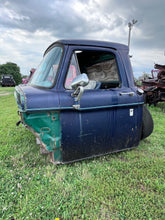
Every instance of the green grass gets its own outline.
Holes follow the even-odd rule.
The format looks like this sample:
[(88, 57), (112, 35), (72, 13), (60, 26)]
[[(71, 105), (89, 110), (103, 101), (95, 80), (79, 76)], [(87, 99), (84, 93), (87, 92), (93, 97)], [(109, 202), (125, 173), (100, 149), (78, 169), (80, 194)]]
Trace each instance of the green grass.
[(156, 105), (159, 107), (164, 113), (165, 111), (165, 102), (161, 102)]
[[(164, 210), (165, 204), (165, 184), (164, 179), (165, 175), (164, 170), (165, 160), (165, 115), (160, 108), (151, 107), (150, 110), (153, 116), (155, 126), (153, 134), (148, 138), (141, 142), (138, 148), (120, 153), (117, 153), (67, 165), (62, 165), (56, 166), (50, 163), (47, 157), (39, 154), (39, 146), (36, 145), (34, 136), (28, 130), (21, 126), (17, 127), (15, 125), (19, 118), (17, 115), (17, 107), (13, 95), (0, 96), (0, 174), (0, 219), (53, 219), (57, 218), (64, 219), (132, 219), (164, 219), (165, 214)], [(14, 89), (9, 88), (12, 92)]]
[(0, 85), (0, 93), (5, 92), (3, 93), (9, 92), (13, 92), (14, 91), (14, 87), (1, 87)]

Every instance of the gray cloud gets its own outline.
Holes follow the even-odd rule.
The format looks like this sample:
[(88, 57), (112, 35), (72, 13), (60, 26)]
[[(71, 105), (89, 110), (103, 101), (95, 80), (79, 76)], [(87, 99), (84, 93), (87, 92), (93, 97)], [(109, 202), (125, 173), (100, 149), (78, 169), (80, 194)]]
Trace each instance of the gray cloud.
[(102, 13), (99, 9), (99, 4), (93, 0), (89, 6), (88, 1), (80, 1), (84, 8), (78, 12), (74, 6), (78, 1), (74, 0), (73, 1), (55, 0), (51, 0), (47, 2), (44, 0), (37, 0), (22, 1), (14, 0), (16, 1), (9, 0), (11, 1), (3, 1), (3, 4), (0, 4), (0, 6), (5, 16), (1, 15), (1, 25), (10, 28), (17, 28), (25, 30), (30, 32), (34, 32), (37, 30), (48, 30), (57, 37), (65, 36), (68, 37), (77, 37), (81, 35), (82, 37), (86, 36), (88, 32), (101, 31), (105, 29), (113, 29), (117, 26), (122, 24), (121, 18), (118, 17), (111, 25), (109, 25), (110, 17), (109, 13)]
[(65, 33), (70, 33), (76, 34), (76, 28), (81, 24), (83, 24), (83, 20), (79, 14), (74, 10), (70, 1), (56, 1), (52, 0), (48, 2), (44, 0), (35, 1), (31, 0), (27, 1), (21, 0), (23, 1), (17, 1), (19, 0), (14, 1), (10, 0), (11, 1), (3, 1), (3, 4), (0, 4), (1, 10), (4, 12), (1, 17), (1, 25), (10, 28), (17, 28), (25, 30), (33, 33), (38, 30), (47, 30), (58, 36), (62, 35), (62, 33), (67, 34)]
[[(25, 56), (31, 52), (31, 57), (35, 55), (35, 62), (37, 62), (38, 53), (44, 51), (51, 41), (61, 38), (85, 38), (114, 41), (127, 44), (128, 32), (128, 22), (134, 18), (138, 20), (138, 22), (133, 28), (131, 42), (131, 50), (135, 52), (135, 58), (138, 59), (133, 61), (137, 69), (143, 71), (145, 68), (144, 60), (148, 53), (151, 53), (154, 60), (154, 53), (165, 49), (164, 45), (165, 33), (165, 24), (163, 19), (165, 4), (164, 0), (129, 0), (125, 1), (119, 0), (67, 0), (69, 1), (61, 0), (27, 0), (0, 0), (0, 31), (3, 48), (0, 46), (2, 61), (12, 58), (6, 55), (4, 46), (12, 48), (11, 54), (19, 53), (19, 62), (27, 68), (27, 63), (25, 63)], [(148, 65), (151, 66), (153, 61), (146, 60)], [(33, 59), (29, 58), (30, 63)], [(38, 51), (35, 52), (37, 46)], [(21, 54), (23, 55), (21, 61)], [(162, 57), (160, 63), (163, 59)]]

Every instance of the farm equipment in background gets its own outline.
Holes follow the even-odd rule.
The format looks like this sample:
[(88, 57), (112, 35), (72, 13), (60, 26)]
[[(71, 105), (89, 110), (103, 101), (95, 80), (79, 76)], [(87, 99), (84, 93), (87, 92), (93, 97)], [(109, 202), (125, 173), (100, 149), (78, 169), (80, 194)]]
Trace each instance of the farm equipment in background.
[(14, 80), (12, 75), (2, 75), (0, 84), (1, 84), (2, 87), (14, 87), (16, 84)]
[(153, 104), (155, 107), (158, 102), (160, 102), (165, 101), (165, 65), (154, 64), (156, 65), (154, 67), (155, 69), (151, 71), (152, 77), (148, 79), (142, 81), (143, 88), (144, 92), (144, 98), (146, 104), (147, 102), (150, 106), (151, 105)]
[(34, 68), (33, 67), (30, 71), (30, 75), (25, 78), (22, 79), (22, 84), (27, 84), (33, 75), (36, 69)]

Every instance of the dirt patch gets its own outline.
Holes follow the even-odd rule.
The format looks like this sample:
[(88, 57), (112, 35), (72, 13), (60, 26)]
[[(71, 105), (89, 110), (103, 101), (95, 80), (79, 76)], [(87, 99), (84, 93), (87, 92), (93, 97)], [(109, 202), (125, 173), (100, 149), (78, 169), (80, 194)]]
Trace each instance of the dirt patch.
[(14, 93), (11, 92), (0, 92), (0, 96), (4, 96), (9, 95)]

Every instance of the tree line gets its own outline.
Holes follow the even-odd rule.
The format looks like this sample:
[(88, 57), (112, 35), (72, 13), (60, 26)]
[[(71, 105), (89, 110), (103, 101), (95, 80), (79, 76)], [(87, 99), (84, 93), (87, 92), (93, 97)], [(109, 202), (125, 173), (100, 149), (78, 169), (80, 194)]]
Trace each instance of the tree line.
[(21, 82), (22, 84), (22, 79), (20, 71), (20, 67), (18, 66), (17, 65), (17, 64), (10, 62), (5, 63), (7, 64), (1, 64), (0, 67), (0, 78), (1, 80), (1, 76), (4, 75), (12, 75), (15, 81), (16, 85), (20, 84)]

